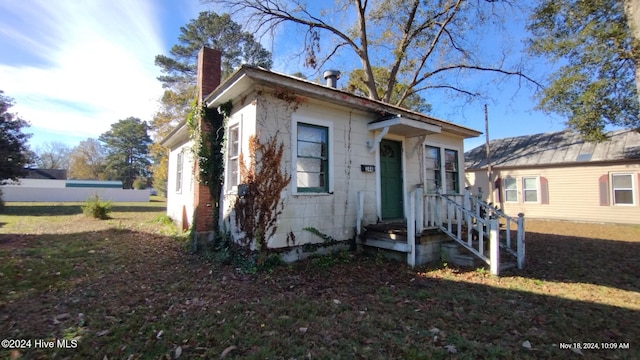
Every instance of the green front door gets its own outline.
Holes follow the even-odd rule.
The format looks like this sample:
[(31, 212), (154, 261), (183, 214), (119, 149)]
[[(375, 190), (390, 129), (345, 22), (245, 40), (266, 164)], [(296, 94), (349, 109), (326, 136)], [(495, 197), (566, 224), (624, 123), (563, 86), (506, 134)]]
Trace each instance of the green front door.
[(381, 192), (382, 220), (402, 219), (403, 215), (402, 166), (402, 143), (397, 141), (385, 140), (380, 141), (380, 162)]

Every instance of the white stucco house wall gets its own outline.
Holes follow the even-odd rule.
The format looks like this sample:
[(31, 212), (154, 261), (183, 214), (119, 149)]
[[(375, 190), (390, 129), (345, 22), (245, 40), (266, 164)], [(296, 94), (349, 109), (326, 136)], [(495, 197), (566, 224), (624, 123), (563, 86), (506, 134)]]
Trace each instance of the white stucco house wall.
[[(235, 236), (242, 236), (242, 230), (235, 224), (233, 205), (239, 198), (238, 190), (243, 181), (238, 170), (241, 153), (246, 163), (249, 152), (249, 137), (255, 136), (263, 143), (274, 136), (284, 148), (281, 171), (291, 176), (291, 181), (281, 194), (283, 209), (274, 235), (266, 241), (273, 250), (291, 247), (290, 239), (295, 237), (295, 246), (319, 243), (324, 240), (303, 228), (311, 227), (338, 241), (354, 239), (357, 215), (361, 210), (363, 223), (405, 220), (408, 210), (408, 197), (413, 188), (422, 187), (428, 192), (439, 190), (448, 193), (460, 193), (465, 186), (463, 139), (480, 135), (478, 131), (419, 113), (349, 93), (333, 86), (335, 72), (328, 72), (328, 84), (321, 84), (259, 68), (244, 65), (219, 85), (206, 85), (206, 70), (200, 87), (213, 89), (203, 92), (203, 103), (212, 110), (231, 101), (232, 110), (224, 125), (225, 136), (224, 153), (225, 172), (221, 201), (220, 222)], [(167, 214), (187, 228), (193, 223), (192, 213), (203, 214), (211, 204), (196, 195), (200, 186), (194, 176), (194, 158), (187, 123), (183, 122), (161, 142), (170, 149), (169, 164)], [(200, 56), (220, 56), (217, 51), (205, 50)], [(197, 225), (197, 231), (214, 231)], [(363, 200), (361, 209), (358, 193)]]

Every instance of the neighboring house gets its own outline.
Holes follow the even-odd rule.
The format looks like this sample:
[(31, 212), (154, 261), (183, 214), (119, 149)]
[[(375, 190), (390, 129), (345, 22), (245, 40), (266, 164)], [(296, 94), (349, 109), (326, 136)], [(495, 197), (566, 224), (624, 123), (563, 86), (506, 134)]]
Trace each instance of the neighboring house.
[(494, 202), (508, 214), (513, 215), (522, 212), (529, 218), (616, 223), (640, 224), (640, 133), (632, 130), (619, 130), (608, 133), (609, 140), (598, 143), (584, 142), (578, 134), (566, 130), (564, 131), (493, 140), (489, 143), (493, 176), (494, 200), (490, 199), (485, 145), (473, 149), (465, 154), (467, 186), (475, 190), (480, 186), (485, 193), (485, 199)]
[[(250, 136), (256, 136), (263, 143), (274, 136), (285, 147), (280, 170), (291, 176), (291, 182), (280, 194), (283, 206), (275, 234), (266, 242), (270, 248), (289, 248), (293, 238), (297, 246), (323, 242), (323, 238), (302, 229), (310, 227), (337, 241), (354, 239), (359, 211), (364, 224), (405, 219), (409, 210), (409, 193), (418, 187), (435, 190), (437, 185), (446, 193), (460, 193), (464, 186), (464, 162), (463, 139), (480, 135), (478, 131), (388, 104), (352, 94), (335, 87), (338, 73), (334, 71), (325, 72), (327, 85), (317, 83), (251, 66), (242, 66), (220, 85), (220, 52), (204, 48), (199, 55), (199, 85), (206, 107), (214, 109), (227, 102), (232, 102), (232, 111), (225, 124), (224, 165), (225, 169), (220, 219), (235, 237), (241, 237), (243, 230), (236, 225), (233, 204), (238, 200), (243, 181), (239, 170), (241, 158), (248, 164)], [(208, 190), (195, 179), (193, 144), (185, 121), (161, 142), (170, 149), (169, 161), (167, 214), (186, 228), (192, 225), (194, 212), (196, 232), (211, 232), (214, 226), (202, 218), (210, 218), (211, 206)]]

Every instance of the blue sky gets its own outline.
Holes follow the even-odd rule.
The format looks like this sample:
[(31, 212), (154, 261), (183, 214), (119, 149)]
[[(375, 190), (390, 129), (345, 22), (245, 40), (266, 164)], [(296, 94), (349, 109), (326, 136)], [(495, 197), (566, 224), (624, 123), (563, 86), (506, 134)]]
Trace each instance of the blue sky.
[[(89, 137), (97, 137), (108, 129), (112, 123), (130, 116), (150, 120), (157, 108), (162, 89), (156, 78), (160, 72), (154, 64), (154, 55), (165, 54), (176, 41), (181, 27), (203, 10), (217, 10), (208, 5), (202, 5), (196, 0), (55, 0), (0, 0), (0, 89), (17, 103), (11, 110), (31, 123), (31, 147), (39, 147), (43, 142), (60, 141), (72, 146)], [(493, 82), (497, 78), (483, 76), (459, 80), (483, 89), (487, 98), (468, 104), (461, 99), (431, 94), (427, 99), (434, 107), (431, 115), (485, 132), (483, 104), (489, 104), (490, 138), (495, 138), (558, 130), (564, 128), (564, 120), (535, 111), (531, 87), (518, 85), (516, 79)], [(262, 37), (265, 47), (274, 53), (274, 70), (286, 73), (301, 72), (314, 76), (294, 54), (300, 50), (291, 40), (292, 28), (275, 34), (274, 40)], [(525, 19), (514, 16), (507, 25), (509, 40), (486, 33), (481, 49), (490, 54), (508, 48), (517, 55)], [(328, 64), (327, 68), (345, 70), (358, 65), (353, 58), (341, 57)], [(549, 68), (547, 64), (530, 64), (538, 77)], [(483, 136), (465, 142), (466, 150), (481, 144), (485, 140)]]

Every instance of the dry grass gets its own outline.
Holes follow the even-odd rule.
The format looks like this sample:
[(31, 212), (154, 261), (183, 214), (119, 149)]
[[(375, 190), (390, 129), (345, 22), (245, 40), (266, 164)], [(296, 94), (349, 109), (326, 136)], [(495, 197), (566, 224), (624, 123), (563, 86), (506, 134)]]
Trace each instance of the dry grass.
[[(244, 275), (229, 266), (206, 262), (201, 256), (190, 255), (162, 221), (163, 203), (148, 203), (114, 208), (111, 220), (101, 221), (82, 217), (76, 204), (52, 209), (50, 204), (8, 205), (8, 214), (0, 216), (0, 338), (27, 339), (79, 339), (77, 349), (0, 349), (0, 358), (131, 359), (182, 358), (263, 358), (472, 359), (555, 358), (620, 359), (640, 359), (640, 267), (640, 228), (632, 227), (555, 222), (527, 221), (528, 268), (492, 278), (486, 270), (428, 267), (412, 270), (398, 263), (346, 253), (309, 260), (256, 275)], [(599, 347), (629, 344), (630, 350), (560, 350), (560, 343), (596, 343)]]

